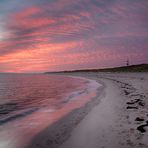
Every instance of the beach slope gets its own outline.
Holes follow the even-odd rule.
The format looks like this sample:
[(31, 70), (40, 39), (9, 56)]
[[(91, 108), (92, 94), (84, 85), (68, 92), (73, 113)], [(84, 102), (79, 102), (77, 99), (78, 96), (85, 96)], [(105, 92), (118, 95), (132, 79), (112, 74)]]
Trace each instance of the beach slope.
[[(50, 127), (35, 137), (29, 147), (30, 148), (50, 148), (83, 148), (81, 147), (90, 148), (147, 148), (148, 146), (147, 137), (148, 139), (148, 111), (147, 113), (148, 105), (148, 77), (147, 73), (114, 73), (84, 72), (78, 72), (76, 73), (68, 73), (65, 75), (79, 76), (84, 77), (95, 80), (104, 85), (104, 89), (99, 93), (98, 97), (86, 105), (74, 111), (68, 115), (51, 127)], [(63, 134), (59, 135), (57, 131), (63, 131)]]

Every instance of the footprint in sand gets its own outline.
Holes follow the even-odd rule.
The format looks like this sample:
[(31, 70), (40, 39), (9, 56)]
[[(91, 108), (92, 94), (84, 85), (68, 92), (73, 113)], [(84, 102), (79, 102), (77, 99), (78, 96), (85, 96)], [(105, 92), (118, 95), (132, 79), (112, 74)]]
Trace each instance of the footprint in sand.
[(137, 127), (137, 131), (138, 130), (142, 133), (146, 132), (146, 131), (144, 127), (148, 126), (148, 121), (146, 121), (146, 124), (141, 125)]

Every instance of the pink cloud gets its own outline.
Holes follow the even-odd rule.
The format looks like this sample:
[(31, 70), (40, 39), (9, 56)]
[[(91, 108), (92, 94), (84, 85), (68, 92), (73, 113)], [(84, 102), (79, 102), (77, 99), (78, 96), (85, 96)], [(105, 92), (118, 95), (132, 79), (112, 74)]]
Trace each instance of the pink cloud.
[[(146, 30), (147, 10), (146, 4), (141, 2), (133, 2), (133, 5), (128, 5), (130, 2), (126, 1), (116, 3), (112, 3), (100, 0), (96, 1), (85, 0), (85, 1), (78, 0), (74, 1), (62, 0), (60, 2), (54, 1), (46, 5), (34, 5), (12, 13), (7, 19), (5, 28), (8, 33), (6, 39), (0, 42), (0, 64), (3, 68), (1, 71), (25, 72), (38, 71), (70, 69), (88, 67), (98, 67), (109, 66), (122, 63), (128, 56), (132, 57), (133, 61), (138, 58), (145, 59), (147, 46), (146, 38), (148, 35)], [(142, 50), (144, 53), (140, 54)]]

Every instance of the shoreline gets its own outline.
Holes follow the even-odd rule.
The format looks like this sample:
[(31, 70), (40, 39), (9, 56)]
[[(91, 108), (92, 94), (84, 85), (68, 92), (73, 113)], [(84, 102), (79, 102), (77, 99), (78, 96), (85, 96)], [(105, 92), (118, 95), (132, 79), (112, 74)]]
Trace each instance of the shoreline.
[[(81, 105), (81, 106), (74, 109), (70, 112), (54, 123), (42, 131), (33, 138), (30, 144), (25, 147), (26, 148), (37, 148), (46, 147), (50, 146), (50, 148), (56, 148), (66, 141), (70, 136), (72, 131), (91, 110), (96, 105), (100, 102), (104, 95), (104, 88), (106, 87), (105, 84), (100, 81), (98, 82), (100, 83), (96, 82), (100, 85), (101, 83), (101, 86), (97, 88), (96, 96), (94, 97), (89, 98), (89, 101), (85, 102), (85, 104)], [(92, 81), (93, 80), (83, 77), (82, 78), (84, 79)], [(80, 78), (82, 77), (77, 77), (69, 75), (71, 77)], [(100, 99), (97, 98), (99, 97)]]
[[(73, 110), (73, 109), (78, 108), (90, 100), (91, 97), (96, 96), (96, 89), (100, 87), (100, 84), (99, 84), (94, 81), (84, 78), (75, 78), (72, 78), (74, 81), (74, 85), (76, 82), (79, 87), (77, 89), (73, 89), (73, 91), (68, 91), (66, 90), (70, 88), (66, 87), (64, 89), (66, 93), (59, 100), (58, 104), (54, 104), (56, 105), (52, 108), (47, 106), (42, 107), (30, 114), (29, 113), (31, 112), (24, 113), (22, 110), (21, 114), (17, 113), (15, 116), (15, 111), (13, 116), (7, 118), (0, 121), (1, 125), (1, 131), (0, 138), (1, 136), (0, 144), (1, 142), (0, 147), (11, 148), (20, 148), (25, 147), (29, 143), (31, 139), (43, 130), (50, 125), (54, 124), (54, 123), (62, 118), (67, 114)], [(55, 83), (58, 85), (62, 85), (61, 81), (62, 83), (63, 76), (60, 76), (55, 78), (59, 79), (59, 83)], [(69, 81), (69, 87), (73, 87), (73, 83), (70, 82), (71, 78), (65, 78), (70, 80)], [(49, 77), (51, 76), (47, 76), (45, 77)]]
[[(146, 148), (148, 145), (147, 140), (147, 124), (146, 126), (147, 118), (146, 112), (147, 102), (147, 83), (143, 83), (143, 80), (148, 80), (146, 74), (142, 74), (144, 75), (130, 73), (130, 75), (122, 73), (107, 73), (103, 74), (93, 73), (79, 73), (75, 74), (69, 73), (68, 76), (80, 76), (91, 79), (99, 81), (101, 80), (104, 84), (105, 83), (103, 92), (95, 98), (96, 102), (92, 100), (83, 107), (72, 111), (72, 112), (57, 122), (40, 133), (33, 139), (31, 143), (27, 148), (44, 148), (48, 147), (53, 148), (79, 148), (83, 147), (88, 148), (109, 148), (107, 147), (114, 148)], [(141, 97), (145, 93), (145, 97), (141, 102), (144, 100), (146, 105), (141, 106), (136, 108), (132, 106), (131, 108), (127, 107), (129, 106), (137, 104), (137, 102), (131, 102), (136, 99), (134, 95), (137, 94), (137, 97)], [(145, 92), (143, 89), (139, 90), (141, 86), (146, 87)], [(144, 132), (139, 131), (137, 127), (144, 129)], [(136, 119), (140, 119), (144, 119), (141, 121), (136, 121)]]

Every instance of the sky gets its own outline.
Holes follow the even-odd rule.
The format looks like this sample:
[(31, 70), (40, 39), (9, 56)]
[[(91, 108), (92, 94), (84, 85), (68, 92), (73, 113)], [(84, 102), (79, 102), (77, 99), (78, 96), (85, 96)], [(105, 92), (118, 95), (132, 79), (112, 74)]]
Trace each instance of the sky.
[(73, 70), (77, 69), (100, 68), (122, 66), (126, 65), (126, 60), (129, 59), (130, 64), (135, 64), (148, 63), (148, 0), (0, 0), (0, 72), (39, 72), (52, 71)]

